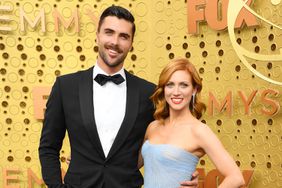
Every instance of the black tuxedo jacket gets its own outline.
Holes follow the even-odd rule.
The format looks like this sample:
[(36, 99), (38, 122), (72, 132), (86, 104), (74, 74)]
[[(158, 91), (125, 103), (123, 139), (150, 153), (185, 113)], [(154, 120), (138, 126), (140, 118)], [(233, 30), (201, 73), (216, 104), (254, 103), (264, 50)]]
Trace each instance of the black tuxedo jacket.
[[(149, 98), (155, 89), (155, 85), (147, 81), (130, 74), (126, 71), (127, 88), (126, 113), (123, 122), (107, 157), (105, 157), (98, 134), (95, 122), (93, 103), (93, 67), (88, 70), (62, 76), (57, 78), (48, 100), (41, 136), (39, 150), (39, 154), (44, 182), (51, 188), (67, 187), (80, 188), (139, 188), (143, 183), (142, 175), (137, 167), (138, 155), (139, 150), (142, 144), (145, 132), (148, 125), (153, 119), (153, 104)], [(67, 130), (71, 148), (71, 161), (63, 182), (62, 182), (60, 167), (60, 150)]]

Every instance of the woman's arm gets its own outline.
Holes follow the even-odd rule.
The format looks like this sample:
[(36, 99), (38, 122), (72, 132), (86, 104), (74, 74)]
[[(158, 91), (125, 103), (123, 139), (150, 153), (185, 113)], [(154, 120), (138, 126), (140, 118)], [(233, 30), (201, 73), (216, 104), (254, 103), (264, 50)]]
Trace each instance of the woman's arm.
[[(145, 134), (144, 139), (142, 144), (143, 145), (145, 141), (149, 138), (149, 135), (152, 130), (153, 124), (157, 123), (155, 122), (157, 121), (154, 121), (150, 123), (147, 128)], [(144, 163), (141, 151), (142, 150), (142, 146), (141, 146), (139, 150), (138, 161), (138, 169), (142, 168), (144, 164)]]
[(238, 188), (245, 184), (244, 179), (241, 172), (239, 168), (232, 157), (230, 155), (225, 149), (220, 141), (217, 137), (208, 126), (207, 126), (203, 124), (199, 126), (198, 125), (196, 133), (200, 147), (204, 150), (214, 164), (221, 174), (225, 177), (221, 184), (220, 184), (218, 188)]
[[(140, 148), (138, 159), (138, 169), (142, 168), (144, 163), (143, 162), (143, 158), (141, 153), (141, 149)], [(143, 141), (143, 143), (144, 143), (144, 142)]]

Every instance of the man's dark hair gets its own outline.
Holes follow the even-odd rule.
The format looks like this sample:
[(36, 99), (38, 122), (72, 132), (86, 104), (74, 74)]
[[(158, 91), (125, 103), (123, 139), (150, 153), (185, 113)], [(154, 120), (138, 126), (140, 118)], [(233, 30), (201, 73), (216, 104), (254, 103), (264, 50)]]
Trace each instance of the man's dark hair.
[(132, 39), (133, 37), (136, 29), (134, 21), (135, 21), (134, 16), (126, 9), (120, 6), (117, 6), (113, 5), (104, 10), (100, 17), (100, 19), (98, 25), (98, 33), (100, 30), (100, 28), (105, 18), (109, 16), (114, 16), (120, 19), (123, 19), (132, 23), (133, 27), (132, 28), (132, 35), (133, 33)]

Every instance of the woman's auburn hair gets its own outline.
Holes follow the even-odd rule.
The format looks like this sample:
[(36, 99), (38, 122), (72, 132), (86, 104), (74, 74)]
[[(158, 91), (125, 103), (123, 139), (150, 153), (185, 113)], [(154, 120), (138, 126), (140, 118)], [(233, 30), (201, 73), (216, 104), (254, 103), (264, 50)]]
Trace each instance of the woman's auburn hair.
[(167, 103), (164, 96), (164, 88), (174, 72), (181, 70), (186, 70), (191, 76), (193, 88), (196, 88), (196, 93), (193, 106), (192, 97), (189, 105), (189, 109), (191, 110), (192, 115), (198, 119), (202, 118), (202, 114), (206, 109), (206, 105), (200, 100), (200, 96), (202, 88), (202, 81), (196, 69), (192, 63), (186, 59), (184, 58), (180, 58), (171, 61), (165, 66), (160, 75), (158, 84), (153, 94), (150, 98), (152, 101), (155, 107), (154, 117), (156, 120), (160, 120), (162, 121), (169, 116), (168, 104)]

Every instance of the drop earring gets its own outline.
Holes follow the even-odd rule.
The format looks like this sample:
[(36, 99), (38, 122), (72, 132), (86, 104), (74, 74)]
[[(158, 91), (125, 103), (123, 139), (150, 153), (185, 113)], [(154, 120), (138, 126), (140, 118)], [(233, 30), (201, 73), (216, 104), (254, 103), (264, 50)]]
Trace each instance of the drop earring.
[(192, 102), (193, 108), (194, 110), (195, 100), (196, 97), (194, 92), (192, 96)]
[(195, 99), (196, 95), (195, 97), (195, 93), (193, 93), (191, 97), (190, 105), (188, 106), (190, 106), (190, 110), (194, 111)]

